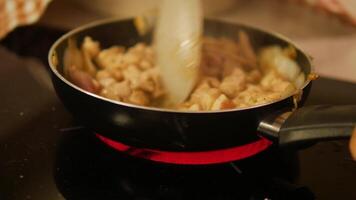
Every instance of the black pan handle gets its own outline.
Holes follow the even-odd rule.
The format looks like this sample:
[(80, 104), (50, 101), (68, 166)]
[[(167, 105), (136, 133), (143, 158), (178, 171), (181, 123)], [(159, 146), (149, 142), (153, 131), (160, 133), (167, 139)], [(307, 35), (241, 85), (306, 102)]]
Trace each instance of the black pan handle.
[(350, 137), (356, 124), (356, 105), (318, 105), (316, 106), (308, 106), (300, 108), (293, 112), (284, 112), (276, 113), (267, 117), (267, 118), (261, 121), (258, 130), (263, 134), (270, 137), (277, 138), (280, 145), (288, 145), (300, 143), (304, 143), (310, 141), (315, 141), (339, 139)]

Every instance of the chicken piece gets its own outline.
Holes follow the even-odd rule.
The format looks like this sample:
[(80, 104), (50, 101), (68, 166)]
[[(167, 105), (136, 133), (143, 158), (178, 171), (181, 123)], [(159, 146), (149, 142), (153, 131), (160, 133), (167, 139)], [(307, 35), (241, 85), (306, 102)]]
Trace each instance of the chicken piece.
[(269, 94), (270, 92), (265, 91), (261, 86), (252, 84), (248, 84), (245, 90), (240, 93), (239, 94), (233, 101), (238, 107), (254, 106), (254, 105), (266, 103), (267, 102), (271, 100), (265, 96), (267, 95), (265, 94)]
[(247, 84), (246, 89), (242, 92), (239, 94), (243, 95), (243, 92), (248, 92), (258, 94), (263, 94), (265, 92), (263, 88), (259, 85), (253, 84)]
[(277, 81), (276, 83), (272, 88), (274, 92), (277, 92), (281, 94), (282, 97), (291, 95), (295, 92), (296, 92), (296, 90), (295, 86), (291, 83), (287, 81), (283, 81), (283, 80), (278, 83)]
[(189, 107), (193, 106), (193, 103), (189, 101), (185, 101), (185, 102), (179, 104), (174, 107), (175, 109), (180, 110), (189, 110)]
[(126, 65), (138, 65), (140, 62), (141, 61), (141, 57), (140, 53), (134, 52), (127, 52), (127, 53), (123, 55), (122, 60), (122, 62)]
[(111, 76), (117, 80), (118, 81), (122, 81), (124, 78), (122, 71), (119, 69), (111, 69), (110, 72)]
[(140, 86), (140, 77), (142, 72), (140, 71), (136, 65), (129, 65), (123, 72), (124, 79), (129, 81), (132, 89), (138, 89)]
[(131, 54), (131, 53), (138, 54), (143, 54), (145, 53), (146, 45), (143, 43), (137, 43), (137, 44), (130, 48), (129, 47), (128, 53)]
[(274, 81), (272, 86), (272, 90), (276, 92), (283, 92), (287, 90), (288, 91), (295, 91), (295, 89), (292, 83), (290, 83), (290, 82), (279, 79), (279, 80)]
[(155, 53), (152, 47), (149, 46), (145, 48), (144, 54), (148, 57), (152, 57), (152, 59), (155, 55)]
[(138, 65), (141, 70), (147, 70), (153, 67), (152, 63), (151, 63), (145, 59), (144, 59), (140, 61), (139, 65)]
[(238, 105), (238, 107), (245, 106), (243, 107), (249, 106), (253, 106), (263, 104), (277, 100), (278, 100), (282, 98), (284, 94), (280, 92), (276, 92), (268, 89), (269, 90), (264, 89), (262, 86), (249, 84), (246, 90), (240, 93), (239, 96), (234, 99), (234, 103)]
[(129, 98), (132, 92), (128, 81), (124, 81), (120, 82), (117, 82), (112, 84), (105, 88), (105, 92), (104, 94), (106, 97), (111, 99), (124, 101)]
[(296, 91), (296, 88), (291, 82), (281, 79), (276, 72), (272, 71), (271, 71), (264, 76), (261, 81), (261, 86), (265, 88), (267, 90), (275, 92), (279, 92), (282, 96), (291, 94)]
[(116, 81), (114, 78), (110, 77), (107, 78), (103, 78), (99, 80), (98, 81), (100, 85), (104, 88), (106, 88), (111, 85), (117, 82)]
[(192, 93), (190, 101), (199, 105), (202, 110), (210, 110), (211, 107), (217, 98), (220, 96), (221, 92), (221, 91), (216, 88), (211, 88), (207, 83), (203, 83)]
[(203, 94), (201, 99), (200, 102), (200, 106), (205, 110), (210, 110), (212, 105), (217, 98), (218, 98), (221, 93), (222, 92), (215, 88), (211, 88), (205, 93), (207, 94)]
[[(196, 87), (193, 91), (188, 100), (175, 107), (176, 109), (194, 111), (217, 110), (247, 107), (270, 102), (291, 94), (303, 85), (306, 78), (295, 61), (296, 52), (293, 47), (283, 48), (276, 46), (267, 47), (260, 52), (259, 59), (260, 69), (250, 68), (256, 66), (256, 57), (246, 33), (239, 33), (239, 42), (224, 38), (204, 38), (202, 62), (200, 67), (202, 75)], [(139, 43), (125, 51), (123, 47), (116, 46), (100, 51), (100, 45), (87, 36), (83, 41), (81, 56), (75, 57), (77, 62), (82, 62), (80, 68), (74, 67), (80, 72), (71, 73), (80, 78), (75, 78), (79, 86), (98, 93), (110, 99), (146, 106), (160, 105), (160, 98), (165, 94), (159, 71), (155, 64), (155, 55), (152, 47)], [(89, 73), (93, 74), (97, 81), (88, 78)], [(99, 67), (98, 72), (94, 63), (94, 58)], [(72, 40), (72, 47), (75, 45)]]
[(163, 96), (164, 93), (161, 78), (158, 69), (159, 68), (153, 68), (142, 72), (142, 74), (140, 76), (140, 82), (139, 80), (140, 87), (143, 91), (148, 92), (152, 95), (153, 98), (158, 98), (162, 96)]
[(96, 74), (96, 79), (99, 80), (105, 79), (108, 78), (112, 78), (112, 77), (111, 73), (107, 70), (99, 70)]
[(122, 82), (114, 84), (113, 86), (115, 89), (117, 93), (118, 97), (123, 98), (121, 99), (126, 99), (131, 95), (132, 91), (130, 88), (130, 85), (128, 81), (122, 81)]
[(205, 78), (204, 76), (200, 82), (200, 84), (204, 84), (207, 83), (210, 87), (215, 88), (219, 88), (220, 84), (220, 82), (217, 78), (209, 76), (206, 76)]
[(91, 37), (87, 36), (86, 36), (82, 44), (82, 50), (86, 52), (87, 52), (91, 59), (95, 58), (100, 52), (101, 51), (99, 42), (93, 40)]
[(117, 81), (122, 81), (124, 79), (123, 74), (121, 71), (122, 70), (116, 69), (107, 69), (105, 70), (99, 70), (96, 74), (96, 79), (99, 80), (105, 79), (108, 78), (113, 78)]
[(263, 88), (267, 90), (272, 90), (273, 85), (277, 84), (274, 82), (279, 81), (280, 81), (278, 75), (275, 71), (270, 71), (266, 73), (261, 80), (260, 83)]
[(232, 74), (224, 78), (220, 86), (220, 90), (230, 98), (233, 98), (237, 96), (239, 92), (243, 91), (246, 87), (246, 76), (245, 72), (241, 69), (239, 68), (235, 68)]
[(270, 102), (281, 99), (282, 97), (286, 97), (284, 95), (279, 92), (274, 92), (268, 91), (270, 92), (265, 93), (264, 98), (265, 98), (265, 102)]
[(215, 101), (211, 107), (211, 110), (218, 110), (231, 109), (235, 108), (235, 104), (230, 99), (225, 96), (227, 95), (221, 94)]
[(142, 89), (144, 91), (153, 93), (155, 91), (156, 87), (156, 83), (155, 83), (153, 78), (150, 73), (146, 71), (147, 72), (143, 72), (140, 76), (139, 83), (140, 89)]
[(124, 47), (114, 46), (113, 47), (103, 50), (99, 53), (96, 59), (96, 62), (100, 68), (104, 69), (109, 68), (115, 68), (124, 69), (126, 66), (124, 62), (123, 61), (123, 56), (125, 51)]
[(201, 110), (199, 105), (198, 104), (194, 104), (190, 106), (187, 110), (192, 111), (200, 111)]
[(96, 75), (96, 79), (100, 84), (103, 88), (105, 88), (112, 84), (116, 82), (115, 78), (112, 75), (109, 70), (99, 70)]
[[(111, 89), (104, 88), (101, 92), (100, 95), (109, 99), (117, 101), (124, 101), (118, 97)], [(110, 88), (109, 86), (108, 88)]]
[(145, 106), (149, 105), (150, 101), (150, 100), (147, 94), (141, 90), (134, 90), (131, 94), (129, 98), (129, 102), (137, 105)]

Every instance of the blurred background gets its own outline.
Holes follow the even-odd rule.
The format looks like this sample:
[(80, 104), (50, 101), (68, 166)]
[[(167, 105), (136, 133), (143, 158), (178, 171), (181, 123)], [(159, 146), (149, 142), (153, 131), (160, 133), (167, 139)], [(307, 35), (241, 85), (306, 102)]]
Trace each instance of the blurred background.
[[(356, 83), (356, 27), (350, 23), (343, 21), (327, 12), (291, 1), (271, 0), (203, 0), (205, 16), (220, 18), (231, 21), (238, 22), (260, 27), (271, 31), (278, 32), (292, 39), (309, 54), (314, 58), (314, 63), (316, 71), (321, 75), (327, 77), (344, 80)], [(155, 7), (159, 0), (152, 0), (148, 1), (138, 0), (93, 0), (89, 1), (83, 0), (53, 0), (45, 12), (39, 23), (48, 26), (64, 29), (71, 29), (94, 20), (112, 16), (117, 16), (122, 17), (133, 16)]]

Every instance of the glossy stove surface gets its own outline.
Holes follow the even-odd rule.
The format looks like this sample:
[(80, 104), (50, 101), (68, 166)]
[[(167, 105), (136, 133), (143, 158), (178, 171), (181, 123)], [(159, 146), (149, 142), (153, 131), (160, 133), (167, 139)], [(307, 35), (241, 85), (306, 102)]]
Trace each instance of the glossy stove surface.
[(295, 179), (298, 173), (298, 161), (296, 155), (291, 152), (282, 152), (275, 149), (271, 149), (259, 155), (241, 162), (204, 166), (189, 166), (160, 164), (127, 156), (114, 150), (108, 148), (84, 129), (71, 132), (67, 132), (66, 136), (62, 137), (57, 153), (55, 165), (57, 169), (54, 174), (56, 184), (60, 192), (69, 199), (186, 199), (313, 199), (314, 195), (308, 188), (289, 183)]
[[(207, 166), (180, 166), (161, 164), (130, 157), (114, 150), (101, 143), (93, 133), (76, 123), (63, 107), (54, 94), (46, 69), (47, 48), (64, 32), (41, 27), (26, 27), (17, 30), (2, 42), (0, 49), (0, 101), (2, 105), (0, 109), (0, 200), (14, 200), (33, 199), (37, 200), (60, 199), (223, 199), (248, 199), (252, 200), (265, 199), (356, 199), (354, 188), (356, 180), (356, 164), (350, 160), (347, 148), (347, 141), (326, 142), (298, 151), (273, 147), (254, 157), (231, 163)], [(307, 104), (356, 104), (356, 85), (322, 78), (315, 82)]]

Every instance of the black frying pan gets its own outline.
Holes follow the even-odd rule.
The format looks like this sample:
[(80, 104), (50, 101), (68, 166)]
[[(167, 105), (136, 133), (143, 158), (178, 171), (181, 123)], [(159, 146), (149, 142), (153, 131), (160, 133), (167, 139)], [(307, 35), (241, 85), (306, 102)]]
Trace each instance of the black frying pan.
[[(247, 144), (259, 140), (260, 134), (277, 140), (281, 145), (311, 140), (330, 139), (348, 137), (351, 133), (356, 121), (356, 106), (316, 106), (299, 108), (296, 112), (290, 113), (294, 106), (292, 96), (270, 103), (242, 109), (236, 109), (220, 111), (196, 112), (182, 111), (145, 107), (113, 101), (85, 91), (71, 83), (63, 77), (63, 54), (66, 47), (68, 38), (74, 37), (81, 43), (84, 37), (88, 35), (101, 42), (102, 47), (107, 47), (117, 44), (127, 46), (131, 46), (140, 41), (150, 42), (150, 36), (140, 37), (131, 19), (124, 20), (109, 20), (90, 24), (71, 31), (59, 39), (52, 47), (49, 53), (49, 63), (51, 68), (53, 84), (58, 95), (69, 111), (86, 126), (106, 137), (132, 146), (171, 151), (202, 151), (227, 148)], [(279, 36), (246, 26), (214, 20), (205, 20), (205, 34), (212, 36), (224, 36), (232, 38), (237, 37), (238, 30), (244, 30), (248, 34), (255, 49), (266, 45), (277, 44), (282, 46), (293, 45), (290, 41)], [(309, 57), (296, 47), (297, 51), (297, 61), (306, 75), (311, 73), (311, 63)], [(298, 105), (302, 106), (305, 99), (308, 95), (311, 85), (311, 80), (304, 83), (302, 97)]]

